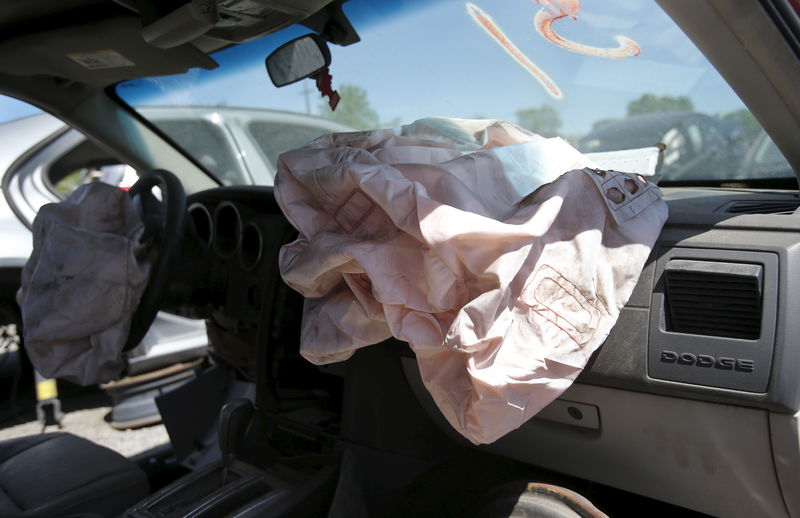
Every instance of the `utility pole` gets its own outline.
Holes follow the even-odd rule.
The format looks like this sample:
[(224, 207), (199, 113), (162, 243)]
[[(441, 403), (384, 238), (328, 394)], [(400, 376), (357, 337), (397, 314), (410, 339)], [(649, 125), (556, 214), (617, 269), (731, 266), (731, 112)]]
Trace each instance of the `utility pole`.
[(308, 85), (308, 81), (303, 81), (303, 89), (301, 92), (305, 99), (306, 113), (311, 115), (310, 100), (309, 94), (313, 92)]

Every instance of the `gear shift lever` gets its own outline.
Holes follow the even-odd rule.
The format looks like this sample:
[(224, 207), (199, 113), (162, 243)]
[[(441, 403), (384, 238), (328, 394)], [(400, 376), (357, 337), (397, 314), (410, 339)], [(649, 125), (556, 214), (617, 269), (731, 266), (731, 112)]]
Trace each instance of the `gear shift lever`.
[(245, 435), (247, 429), (252, 420), (254, 409), (253, 403), (249, 400), (244, 398), (237, 398), (225, 404), (220, 412), (218, 424), (218, 442), (222, 457), (222, 465), (223, 469), (222, 484), (226, 483), (228, 471), (235, 459), (237, 451)]

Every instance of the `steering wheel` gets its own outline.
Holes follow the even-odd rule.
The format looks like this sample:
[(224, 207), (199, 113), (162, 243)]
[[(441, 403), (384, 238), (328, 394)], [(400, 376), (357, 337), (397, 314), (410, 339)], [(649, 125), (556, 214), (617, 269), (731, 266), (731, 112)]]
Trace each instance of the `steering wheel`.
[[(172, 173), (164, 170), (156, 169), (149, 173), (142, 175), (129, 190), (129, 194), (132, 199), (139, 198), (145, 229), (144, 239), (152, 238), (158, 249), (156, 259), (152, 265), (148, 282), (133, 317), (127, 343), (123, 350), (128, 351), (137, 346), (142, 340), (155, 318), (164, 295), (178, 265), (186, 221), (186, 195), (179, 179)], [(154, 196), (152, 190), (156, 186), (160, 187), (161, 202)]]

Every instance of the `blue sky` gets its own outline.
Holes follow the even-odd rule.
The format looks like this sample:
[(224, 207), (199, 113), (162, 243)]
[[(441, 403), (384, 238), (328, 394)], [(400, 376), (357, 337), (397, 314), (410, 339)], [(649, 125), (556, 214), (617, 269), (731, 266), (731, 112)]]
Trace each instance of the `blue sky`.
[[(639, 56), (621, 59), (605, 59), (569, 52), (542, 38), (534, 29), (533, 19), (540, 6), (531, 0), (472, 1), (493, 18), (511, 40), (558, 84), (564, 94), (563, 100), (552, 99), (534, 79), (468, 16), (464, 1), (400, 1), (352, 0), (345, 7), (363, 42), (347, 47), (331, 46), (333, 85), (354, 84), (365, 89), (382, 122), (400, 120), (403, 124), (427, 116), (484, 117), (515, 120), (517, 110), (548, 105), (557, 109), (563, 122), (562, 132), (570, 136), (586, 133), (595, 120), (624, 117), (627, 103), (645, 93), (690, 97), (697, 111), (713, 115), (742, 108), (736, 96), (670, 19), (650, 0), (584, 0), (578, 20), (559, 19), (553, 27), (561, 36), (587, 45), (614, 46), (613, 36), (620, 34), (636, 40), (642, 50)], [(312, 114), (316, 113), (321, 102), (311, 80), (280, 89), (273, 88), (264, 70), (263, 59), (268, 52), (292, 36), (282, 33), (216, 55), (224, 66), (215, 71), (194, 70), (182, 76), (135, 81), (119, 89), (119, 94), (133, 104), (169, 104), (249, 106), (305, 112), (308, 97)], [(0, 100), (0, 121), (29, 113), (17, 103)], [(388, 23), (383, 18), (387, 11), (397, 11)], [(295, 36), (308, 30), (292, 27)], [(234, 64), (235, 74), (227, 69)]]
[(38, 113), (40, 110), (26, 103), (10, 97), (0, 95), (0, 123), (32, 115)]

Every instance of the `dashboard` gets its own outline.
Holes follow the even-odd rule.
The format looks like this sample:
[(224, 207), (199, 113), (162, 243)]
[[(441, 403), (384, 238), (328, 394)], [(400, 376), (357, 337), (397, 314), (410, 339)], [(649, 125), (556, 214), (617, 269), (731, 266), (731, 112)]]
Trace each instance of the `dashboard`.
[[(480, 449), (717, 516), (800, 516), (800, 499), (794, 490), (800, 482), (800, 440), (796, 415), (800, 406), (800, 352), (795, 337), (800, 336), (800, 319), (793, 318), (800, 296), (792, 287), (800, 285), (800, 217), (794, 215), (800, 200), (794, 193), (721, 189), (664, 188), (670, 216), (633, 293), (607, 340), (569, 391), (518, 430)], [(203, 297), (210, 303), (209, 336), (222, 355), (256, 380), (269, 378), (269, 348), (296, 346), (303, 300), (282, 284), (276, 271), (279, 247), (296, 235), (277, 207), (271, 188), (227, 187), (191, 195), (189, 212), (210, 273)], [(466, 443), (444, 420), (423, 386), (412, 351), (406, 346), (396, 356), (406, 382), (397, 390), (409, 390), (421, 412), (456, 443)]]
[[(795, 489), (800, 478), (800, 444), (797, 421), (800, 358), (795, 336), (800, 336), (799, 321), (793, 317), (799, 302), (797, 295), (800, 219), (794, 213), (800, 202), (795, 194), (709, 189), (668, 188), (663, 190), (671, 213), (632, 295), (610, 335), (571, 388), (530, 422), (484, 449), (540, 466), (603, 483), (715, 516), (799, 516), (800, 506)], [(405, 370), (417, 395), (433, 419), (438, 419), (412, 364), (406, 360)]]
[[(187, 271), (181, 273), (185, 278), (182, 284), (189, 300), (182, 303), (191, 307), (195, 316), (206, 317), (209, 338), (216, 351), (250, 381), (263, 381), (269, 376), (263, 370), (266, 352), (274, 353), (276, 341), (296, 352), (298, 345), (299, 321), (302, 310), (302, 297), (291, 290), (281, 281), (277, 268), (278, 253), (281, 246), (294, 238), (296, 232), (282, 214), (274, 198), (272, 187), (224, 187), (198, 193), (188, 198), (188, 211), (194, 248), (186, 254), (189, 258), (184, 264)], [(265, 354), (259, 359), (259, 350)]]

